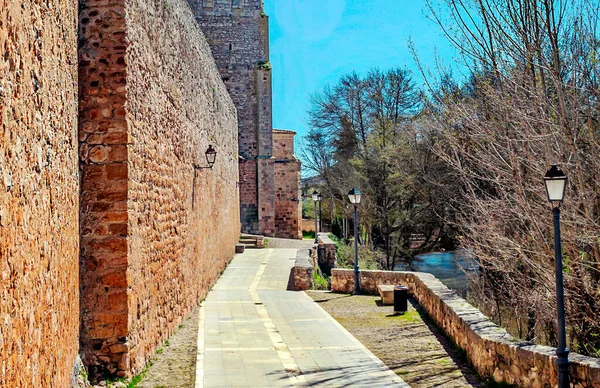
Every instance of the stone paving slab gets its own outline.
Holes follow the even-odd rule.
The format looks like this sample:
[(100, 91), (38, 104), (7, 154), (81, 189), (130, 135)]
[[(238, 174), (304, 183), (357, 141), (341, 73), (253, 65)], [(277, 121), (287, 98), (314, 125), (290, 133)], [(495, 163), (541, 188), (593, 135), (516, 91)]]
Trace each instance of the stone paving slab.
[(290, 270), (293, 266), (297, 249), (275, 249), (249, 250), (236, 256), (202, 304), (200, 311), (196, 373), (196, 387), (283, 387), (298, 386), (409, 387), (404, 382), (303, 292), (286, 291)]

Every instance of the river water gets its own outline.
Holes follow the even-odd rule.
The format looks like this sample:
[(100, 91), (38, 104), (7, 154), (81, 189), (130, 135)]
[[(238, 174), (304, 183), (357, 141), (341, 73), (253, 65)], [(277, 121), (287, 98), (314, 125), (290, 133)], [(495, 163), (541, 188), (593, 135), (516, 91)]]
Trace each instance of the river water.
[(419, 255), (410, 263), (400, 263), (395, 266), (395, 270), (427, 272), (432, 274), (448, 287), (457, 291), (462, 297), (466, 296), (468, 285), (468, 278), (467, 273), (476, 273), (478, 269), (478, 263), (470, 252), (466, 250), (456, 250), (458, 251), (438, 252), (432, 252)]

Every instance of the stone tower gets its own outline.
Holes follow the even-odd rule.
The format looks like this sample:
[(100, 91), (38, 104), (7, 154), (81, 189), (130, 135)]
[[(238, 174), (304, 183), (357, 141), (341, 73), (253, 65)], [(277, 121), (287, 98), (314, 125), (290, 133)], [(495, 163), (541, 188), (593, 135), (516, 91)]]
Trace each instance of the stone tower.
[(240, 175), (239, 179), (240, 215), (243, 232), (260, 234), (271, 236), (275, 235), (275, 202), (272, 115), (271, 67), (269, 61), (269, 41), (268, 18), (264, 13), (262, 0), (188, 0), (194, 10), (196, 18), (211, 48), (213, 56), (223, 79), (238, 111)]
[(301, 223), (302, 219), (301, 182), (300, 176), (301, 166), (300, 160), (295, 156), (294, 149), (294, 139), (296, 132), (288, 130), (283, 130), (273, 129), (275, 168), (275, 237), (287, 238), (302, 239)]

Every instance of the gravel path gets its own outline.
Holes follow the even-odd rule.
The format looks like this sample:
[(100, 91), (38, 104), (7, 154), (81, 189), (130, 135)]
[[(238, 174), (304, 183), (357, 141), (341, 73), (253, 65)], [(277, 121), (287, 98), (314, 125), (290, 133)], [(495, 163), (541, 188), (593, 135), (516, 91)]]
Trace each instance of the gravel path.
[(197, 306), (188, 316), (173, 335), (160, 347), (144, 375), (143, 380), (135, 387), (144, 388), (157, 388), (161, 387), (170, 388), (193, 388), (195, 381), (197, 349), (198, 322), (199, 310)]
[(411, 300), (408, 312), (401, 316), (391, 316), (394, 306), (380, 306), (379, 297), (363, 295), (355, 296), (318, 291), (306, 291), (312, 298), (370, 350), (412, 387), (486, 387), (461, 355), (441, 332), (426, 316), (415, 308), (420, 309), (415, 301)]

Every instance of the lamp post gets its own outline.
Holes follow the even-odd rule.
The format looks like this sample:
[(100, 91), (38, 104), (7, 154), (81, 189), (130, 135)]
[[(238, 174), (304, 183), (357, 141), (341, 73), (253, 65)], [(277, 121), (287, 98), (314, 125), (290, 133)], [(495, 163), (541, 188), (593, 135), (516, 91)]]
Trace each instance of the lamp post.
[(312, 198), (314, 202), (314, 208), (315, 228), (315, 244), (318, 244), (318, 228), (317, 209), (317, 203), (319, 202), (321, 195), (315, 190), (312, 194)]
[(322, 204), (323, 198), (322, 194), (319, 193), (318, 199), (319, 205), (319, 231), (322, 232), (323, 232), (322, 218)]
[(361, 200), (361, 194), (359, 190), (354, 188), (348, 192), (348, 196), (350, 201), (354, 206), (354, 248), (355, 252), (354, 265), (354, 290), (353, 295), (360, 295), (359, 271), (358, 258), (358, 206)]
[(557, 165), (552, 165), (545, 175), (544, 180), (548, 199), (551, 203), (553, 207), (555, 259), (557, 311), (558, 346), (556, 352), (557, 358), (556, 362), (558, 370), (558, 388), (569, 388), (569, 362), (568, 358), (569, 350), (566, 345), (566, 331), (564, 301), (563, 275), (562, 254), (560, 230), (560, 206), (564, 199), (567, 177)]

